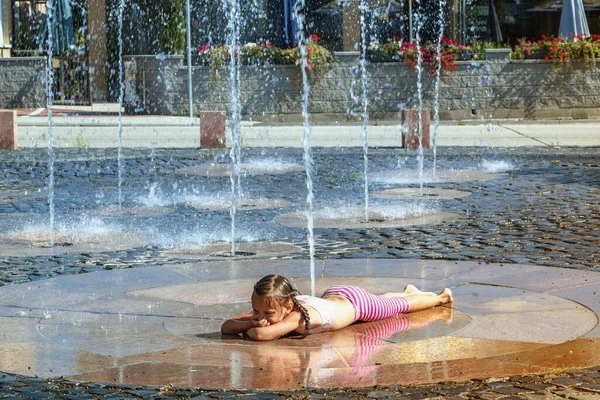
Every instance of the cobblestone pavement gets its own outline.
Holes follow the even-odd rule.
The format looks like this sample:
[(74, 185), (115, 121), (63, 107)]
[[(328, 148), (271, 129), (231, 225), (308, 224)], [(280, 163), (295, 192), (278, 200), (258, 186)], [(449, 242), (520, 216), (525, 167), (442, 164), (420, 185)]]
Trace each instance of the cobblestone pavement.
[(474, 380), (463, 382), (446, 382), (430, 385), (406, 387), (399, 386), (385, 387), (327, 389), (310, 389), (295, 391), (219, 390), (170, 387), (158, 387), (100, 384), (79, 384), (62, 380), (46, 380), (0, 374), (0, 398), (17, 399), (128, 399), (262, 399), (385, 399), (395, 398), (416, 399), (587, 399), (600, 399), (600, 367), (578, 370), (555, 374), (514, 376), (502, 379)]
[[(438, 148), (438, 170), (481, 167), (483, 162), (509, 169), (505, 175), (496, 180), (435, 184), (431, 185), (472, 192), (468, 198), (435, 202), (443, 211), (460, 214), (459, 220), (434, 225), (381, 229), (316, 229), (316, 258), (396, 258), (470, 260), (555, 266), (598, 271), (600, 266), (600, 153), (597, 148), (524, 148), (508, 149)], [(85, 384), (0, 374), (0, 398), (126, 399), (135, 398), (374, 398), (411, 398), (536, 399), (541, 398), (600, 399), (600, 367), (539, 376), (519, 376), (498, 380), (478, 380), (413, 387), (385, 387), (331, 390), (311, 389), (295, 392), (236, 391)], [(80, 253), (50, 256), (2, 257), (0, 240), (0, 285), (16, 284), (68, 274), (160, 264), (183, 263), (187, 260), (171, 258), (163, 252), (171, 245), (165, 238), (177, 231), (180, 237), (196, 232), (209, 238), (216, 230), (227, 241), (229, 212), (202, 211), (177, 203), (172, 214), (151, 218), (150, 224), (137, 217), (123, 223), (134, 229), (149, 232), (162, 232), (161, 239), (137, 249), (99, 253)], [(175, 174), (178, 169), (204, 162), (225, 161), (226, 153), (195, 150), (157, 150), (128, 150), (124, 151), (123, 182), (124, 205), (137, 205), (145, 201), (172, 202), (189, 194), (228, 193), (229, 177), (213, 178)], [(56, 222), (65, 221), (117, 202), (119, 169), (115, 150), (72, 149), (57, 152), (54, 165)], [(45, 221), (48, 213), (48, 164), (46, 150), (33, 149), (16, 152), (0, 152), (0, 234)], [(314, 149), (315, 171), (315, 195), (317, 208), (362, 204), (364, 187), (362, 153), (353, 149)], [(304, 171), (282, 175), (257, 175), (242, 177), (242, 191), (245, 196), (284, 199), (296, 204), (290, 211), (302, 208), (306, 195)], [(248, 231), (247, 240), (277, 240), (295, 243), (307, 248), (305, 230), (282, 227), (270, 221), (282, 210), (253, 210), (238, 213), (238, 232)], [(415, 154), (395, 149), (370, 149), (369, 174), (394, 173), (401, 174), (417, 164)], [(302, 163), (302, 154), (292, 149), (245, 150), (245, 162), (261, 159)], [(390, 187), (376, 182), (370, 182), (371, 191)], [(426, 152), (425, 167), (430, 168), (432, 153)], [(305, 253), (286, 257), (306, 258)]]

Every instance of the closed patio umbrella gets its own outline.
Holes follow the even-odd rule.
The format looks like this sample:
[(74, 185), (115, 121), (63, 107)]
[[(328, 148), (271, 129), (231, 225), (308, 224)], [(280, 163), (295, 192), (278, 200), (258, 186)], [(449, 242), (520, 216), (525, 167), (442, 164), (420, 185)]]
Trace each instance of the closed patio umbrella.
[(43, 20), (39, 35), (40, 45), (42, 49), (47, 50), (48, 30), (48, 14), (51, 14), (52, 40), (52, 52), (60, 54), (73, 47), (75, 44), (73, 21), (70, 2), (69, 0), (48, 0), (47, 4), (48, 8), (48, 12), (45, 19)]
[(559, 37), (566, 39), (573, 39), (577, 36), (584, 37), (589, 37), (590, 33), (585, 14), (583, 2), (582, 0), (564, 0), (561, 16), (559, 31)]
[(501, 32), (499, 20), (496, 11), (493, 0), (488, 0), (488, 21), (490, 32), (490, 38), (492, 42), (499, 43), (503, 42), (503, 37)]

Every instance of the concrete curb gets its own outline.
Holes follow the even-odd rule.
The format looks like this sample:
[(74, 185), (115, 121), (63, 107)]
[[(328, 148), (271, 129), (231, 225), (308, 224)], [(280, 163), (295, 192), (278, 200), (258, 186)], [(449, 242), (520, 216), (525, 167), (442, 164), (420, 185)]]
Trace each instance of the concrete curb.
[[(452, 121), (441, 122), (437, 130), (437, 146), (480, 146), (503, 147), (542, 146), (550, 147), (563, 146), (600, 146), (600, 121), (489, 121), (461, 123)], [(150, 116), (138, 117), (125, 116), (121, 119), (123, 145), (127, 147), (148, 148), (200, 148), (200, 118)], [(53, 118), (53, 134), (58, 148), (79, 147), (99, 148), (116, 146), (119, 130), (119, 118), (111, 116), (79, 117), (61, 117)], [(302, 124), (268, 124), (243, 121), (242, 126), (242, 147), (284, 147), (301, 148), (304, 131)], [(363, 147), (363, 129), (361, 123), (312, 124), (309, 142), (312, 147)], [(41, 147), (47, 146), (48, 120), (40, 117), (19, 117), (19, 144), (22, 148)], [(368, 126), (368, 142), (370, 147), (402, 147), (403, 127), (393, 121), (377, 121)], [(227, 129), (227, 146), (231, 145), (231, 132)], [(436, 130), (431, 126), (432, 141)]]

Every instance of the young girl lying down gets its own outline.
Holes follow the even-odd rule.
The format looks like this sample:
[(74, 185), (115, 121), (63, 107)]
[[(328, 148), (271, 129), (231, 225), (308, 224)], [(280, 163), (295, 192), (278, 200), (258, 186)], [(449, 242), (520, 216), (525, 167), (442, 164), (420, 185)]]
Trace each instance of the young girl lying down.
[(407, 285), (403, 292), (390, 292), (379, 295), (372, 294), (361, 288), (355, 286), (339, 285), (328, 288), (320, 298), (301, 294), (288, 279), (280, 275), (267, 275), (256, 283), (251, 298), (253, 311), (230, 319), (222, 323), (221, 330), (223, 334), (242, 334), (254, 340), (272, 340), (294, 332), (301, 334), (303, 338), (310, 334), (341, 329), (359, 321), (374, 321), (384, 319), (399, 314), (419, 311), (453, 302), (451, 290), (445, 287), (438, 295), (432, 292), (422, 292), (412, 285)]

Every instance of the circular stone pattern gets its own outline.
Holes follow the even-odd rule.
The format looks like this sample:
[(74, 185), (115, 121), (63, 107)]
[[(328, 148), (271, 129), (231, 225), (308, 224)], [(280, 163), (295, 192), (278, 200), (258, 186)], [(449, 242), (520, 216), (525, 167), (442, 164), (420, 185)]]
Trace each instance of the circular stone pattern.
[(167, 207), (155, 206), (135, 206), (121, 207), (119, 210), (119, 206), (111, 206), (97, 209), (94, 214), (102, 216), (141, 216), (139, 217), (149, 216), (166, 215), (172, 213), (173, 209)]
[(433, 183), (455, 183), (475, 181), (484, 181), (498, 179), (505, 177), (507, 173), (490, 172), (472, 169), (459, 169), (455, 170), (439, 170), (434, 177), (431, 172), (427, 172), (422, 175), (416, 170), (390, 170), (371, 174), (371, 181), (384, 184), (419, 184), (421, 181), (426, 184)]
[[(303, 171), (304, 167), (298, 164), (279, 161), (262, 160), (254, 162), (240, 163), (239, 172), (242, 176), (251, 175), (282, 174), (293, 172)], [(175, 171), (179, 174), (192, 175), (197, 175), (209, 177), (224, 177), (230, 175), (230, 163), (213, 163), (211, 164), (203, 164), (181, 168)]]
[[(460, 217), (458, 214), (436, 211), (431, 211), (411, 213), (400, 215), (396, 215), (384, 213), (374, 210), (370, 211), (368, 223), (364, 214), (364, 208), (357, 207), (344, 209), (340, 212), (336, 211), (317, 211), (313, 213), (313, 224), (314, 228), (355, 229), (386, 228), (402, 227), (407, 226), (437, 224), (456, 220)], [(307, 223), (306, 213), (302, 212), (293, 212), (279, 215), (275, 218), (275, 222), (281, 225), (289, 227), (306, 227)]]
[(47, 188), (43, 188), (43, 191), (35, 189), (30, 190), (18, 189), (12, 189), (4, 188), (0, 185), (0, 203), (9, 203), (17, 201), (30, 200), (38, 199), (42, 198), (47, 197)]
[(413, 200), (438, 200), (464, 198), (467, 197), (472, 193), (466, 191), (438, 188), (430, 188), (424, 187), (422, 191), (418, 188), (397, 188), (380, 191), (376, 191), (372, 193), (373, 197), (390, 199)]
[(28, 230), (24, 231), (5, 234), (0, 234), (0, 254), (7, 256), (38, 256), (55, 255), (69, 253), (82, 253), (97, 252), (118, 251), (140, 247), (150, 243), (150, 238), (143, 235), (121, 232), (77, 233), (54, 232), (54, 245), (51, 245), (52, 236), (49, 230)]
[(146, 267), (63, 276), (38, 282), (0, 287), (0, 345), (2, 371), (44, 378), (63, 377), (77, 381), (139, 385), (291, 390), (307, 387), (370, 387), (376, 385), (409, 385), (554, 372), (597, 365), (600, 348), (600, 328), (592, 307), (598, 307), (595, 292), (600, 282), (600, 273), (532, 265), (486, 264), (473, 262), (379, 259), (321, 260), (315, 282), (316, 294), (335, 284), (357, 285), (375, 293), (401, 290), (409, 282), (426, 291), (437, 292), (450, 285), (455, 300), (451, 307), (437, 307), (373, 322), (355, 324), (340, 330), (310, 335), (305, 339), (283, 338), (269, 342), (253, 342), (236, 335), (221, 335), (220, 327), (225, 319), (250, 311), (251, 285), (268, 273), (279, 273), (294, 279), (301, 293), (310, 293), (309, 261), (275, 259), (204, 262)]
[[(276, 208), (284, 208), (292, 206), (294, 204), (286, 200), (259, 198), (254, 199), (250, 198), (239, 198), (236, 203), (236, 209), (245, 211), (252, 210), (258, 210)], [(191, 207), (202, 210), (215, 211), (226, 211), (230, 210), (231, 206), (230, 200), (221, 198), (207, 198), (201, 202), (187, 202), (186, 204)]]
[(235, 255), (231, 257), (232, 247), (231, 242), (222, 242), (220, 243), (202, 244), (195, 248), (191, 247), (184, 248), (165, 251), (164, 254), (170, 257), (176, 258), (195, 259), (211, 259), (234, 258), (251, 258), (258, 257), (287, 255), (302, 252), (302, 248), (293, 244), (281, 242), (257, 242), (235, 243)]

